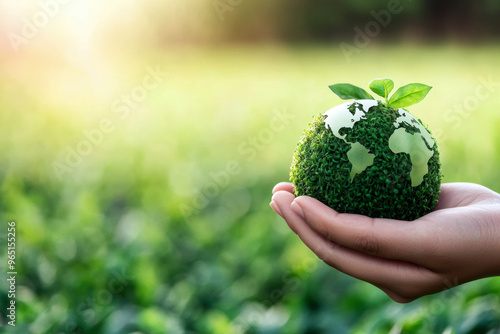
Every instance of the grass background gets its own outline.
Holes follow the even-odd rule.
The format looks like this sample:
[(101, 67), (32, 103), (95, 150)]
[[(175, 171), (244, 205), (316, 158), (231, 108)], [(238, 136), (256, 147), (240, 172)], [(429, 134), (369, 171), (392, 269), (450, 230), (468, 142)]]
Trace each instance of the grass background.
[[(421, 82), (434, 86), (427, 99), (410, 109), (437, 137), (442, 159), (444, 182), (477, 182), (499, 192), (500, 113), (500, 69), (497, 64), (500, 47), (493, 45), (380, 45), (365, 49), (348, 64), (338, 46), (268, 44), (263, 46), (183, 47), (113, 55), (104, 70), (90, 64), (85, 69), (53, 59), (51, 54), (40, 54), (29, 64), (21, 57), (0, 64), (4, 77), (0, 79), (0, 222), (17, 221), (17, 326), (0, 328), (10, 333), (415, 333), (484, 333), (500, 327), (500, 279), (484, 279), (403, 305), (393, 302), (376, 288), (338, 272), (319, 261), (268, 207), (273, 184), (287, 180), (293, 149), (311, 117), (342, 102), (327, 87), (332, 83), (348, 82), (364, 87), (375, 77), (391, 77), (398, 87), (411, 82)], [(123, 119), (113, 112), (113, 101), (141, 84), (149, 66), (168, 73), (156, 89)], [(68, 148), (75, 149), (85, 138), (85, 131), (96, 129), (103, 118), (109, 118), (114, 126), (80, 163), (60, 178), (54, 170), (54, 162), (64, 163)], [(496, 82), (487, 98), (473, 100), (477, 89), (484, 80)], [(1, 280), (2, 325), (7, 325), (3, 306), (8, 304), (6, 279)], [(237, 170), (214, 187), (213, 175), (221, 175), (230, 165)], [(476, 100), (478, 105), (459, 114), (456, 109)], [(1, 245), (5, 249), (7, 226), (3, 224)], [(274, 116), (288, 114), (282, 123), (275, 123)], [(0, 254), (2, 269), (7, 261), (5, 251)]]

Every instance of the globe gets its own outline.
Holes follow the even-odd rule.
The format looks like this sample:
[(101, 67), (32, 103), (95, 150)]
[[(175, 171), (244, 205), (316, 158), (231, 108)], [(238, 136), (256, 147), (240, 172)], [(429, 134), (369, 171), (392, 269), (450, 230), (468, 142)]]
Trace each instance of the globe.
[(339, 105), (316, 117), (300, 140), (294, 153), (290, 175), (297, 196), (305, 195), (314, 197), (339, 212), (361, 214), (369, 216), (406, 220), (414, 220), (432, 211), (437, 203), (441, 180), (441, 171), (437, 144), (426, 127), (406, 109), (389, 108), (377, 100), (357, 100)]

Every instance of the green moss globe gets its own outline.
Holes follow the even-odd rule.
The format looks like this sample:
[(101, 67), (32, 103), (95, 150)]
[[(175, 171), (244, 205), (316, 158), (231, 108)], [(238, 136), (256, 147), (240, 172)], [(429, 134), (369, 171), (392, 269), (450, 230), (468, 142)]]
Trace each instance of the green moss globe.
[(359, 214), (374, 217), (404, 220), (414, 220), (434, 210), (440, 190), (441, 170), (437, 145), (426, 127), (406, 110), (387, 107), (382, 103), (375, 100), (358, 100), (342, 104), (316, 117), (302, 136), (294, 153), (290, 174), (296, 196), (308, 195), (317, 199), (338, 212)]

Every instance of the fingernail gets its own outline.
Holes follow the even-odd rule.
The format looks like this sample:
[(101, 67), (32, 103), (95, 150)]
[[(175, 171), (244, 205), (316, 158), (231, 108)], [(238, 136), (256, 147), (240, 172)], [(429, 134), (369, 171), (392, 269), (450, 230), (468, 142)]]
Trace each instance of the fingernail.
[(271, 201), (270, 204), (271, 208), (279, 215), (282, 217), (283, 217), (281, 210), (277, 204), (275, 203), (277, 202)]
[(299, 216), (303, 219), (305, 219), (305, 216), (303, 211), (299, 204), (294, 200), (291, 205), (292, 210)]

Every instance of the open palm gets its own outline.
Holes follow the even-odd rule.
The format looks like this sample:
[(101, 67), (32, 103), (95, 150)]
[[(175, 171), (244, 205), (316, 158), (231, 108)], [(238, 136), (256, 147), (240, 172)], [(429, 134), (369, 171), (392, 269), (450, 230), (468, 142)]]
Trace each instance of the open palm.
[(385, 292), (389, 297), (398, 302), (409, 302), (422, 296), (440, 291), (455, 285), (486, 277), (500, 275), (500, 195), (480, 185), (465, 183), (443, 184), (436, 210), (414, 221), (405, 221), (367, 217), (359, 215), (338, 213), (312, 197), (303, 196), (295, 198), (292, 183), (279, 183), (273, 190), (273, 198), (271, 205), (275, 211), (283, 217), (289, 226), (312, 251), (327, 264), (347, 274), (375, 285)]

